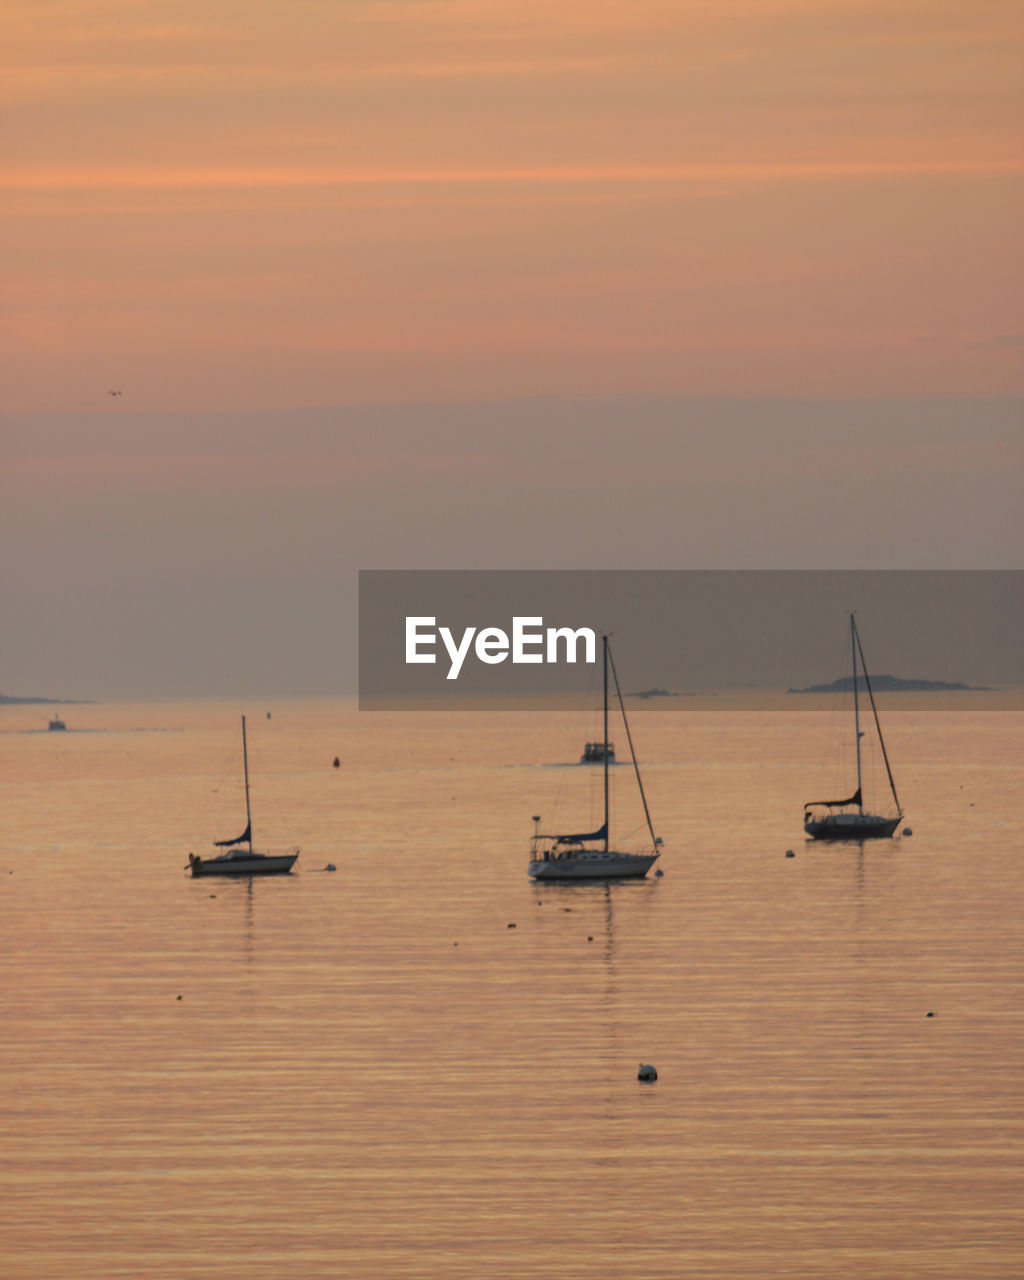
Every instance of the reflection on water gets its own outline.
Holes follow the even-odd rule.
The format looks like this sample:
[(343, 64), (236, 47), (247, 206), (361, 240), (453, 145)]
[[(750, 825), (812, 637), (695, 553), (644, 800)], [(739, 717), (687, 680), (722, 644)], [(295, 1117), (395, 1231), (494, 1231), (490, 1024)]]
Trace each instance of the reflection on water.
[[(531, 813), (576, 805), (565, 771), (536, 768), (563, 742), (565, 759), (578, 755), (578, 726), (559, 716), (356, 716), (341, 704), (283, 703), (253, 725), (254, 801), (268, 845), (303, 845), (296, 874), (262, 880), (194, 881), (180, 868), (235, 809), (231, 731), (238, 708), (214, 703), (81, 709), (83, 718), (179, 729), (155, 734), (0, 735), (5, 814), (0, 873), (4, 1007), (3, 1275), (13, 1280), (389, 1277), (798, 1277), (1002, 1278), (1015, 1274), (1021, 1242), (1021, 879), (1016, 807), (1022, 772), (1018, 713), (892, 715), (914, 838), (825, 847), (800, 842), (801, 806), (818, 713), (644, 713), (645, 781), (664, 841), (663, 878), (607, 884), (534, 884), (525, 876)], [(633, 820), (623, 786), (614, 821), (626, 835)], [(636, 1082), (639, 1061), (658, 1066), (656, 1085)]]

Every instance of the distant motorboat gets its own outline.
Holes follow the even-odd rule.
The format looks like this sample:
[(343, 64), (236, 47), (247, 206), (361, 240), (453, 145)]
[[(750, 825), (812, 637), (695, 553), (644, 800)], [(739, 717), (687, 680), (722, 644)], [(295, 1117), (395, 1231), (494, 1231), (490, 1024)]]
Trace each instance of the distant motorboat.
[(611, 763), (615, 763), (615, 750), (613, 742), (587, 742), (580, 760), (581, 764), (602, 763), (607, 759)]
[(67, 727), (66, 723), (59, 716), (55, 716), (49, 720), (48, 727), (49, 731), (66, 731)]
[[(855, 618), (851, 612), (850, 622), (853, 675), (852, 683), (857, 787), (852, 796), (842, 799), (807, 802), (804, 807), (804, 830), (815, 840), (856, 840), (891, 837), (903, 817), (883, 737)], [(864, 683), (867, 691), (894, 804), (897, 811), (895, 816), (865, 812), (863, 801), (859, 691), (857, 672), (858, 654)]]
[[(190, 852), (188, 867), (193, 877), (260, 875), (289, 873), (299, 854), (299, 849), (294, 849), (282, 854), (268, 854), (254, 851), (252, 841), (245, 716), (242, 716), (243, 765), (245, 784), (247, 827), (241, 835), (233, 839), (214, 842), (216, 847), (229, 849), (226, 853), (211, 857), (202, 857)], [(247, 845), (245, 849), (235, 847), (243, 844)]]
[[(633, 746), (617, 677), (606, 634), (602, 637), (603, 657), (603, 737), (600, 743), (587, 745), (600, 747), (604, 774), (604, 823), (598, 830), (589, 833), (545, 834), (539, 831), (540, 817), (535, 815), (528, 874), (536, 880), (565, 880), (635, 878), (643, 877), (660, 855), (662, 841), (654, 833)], [(639, 790), (652, 842), (651, 852), (626, 852), (613, 849), (609, 841), (609, 766), (615, 755), (608, 738), (608, 685), (609, 663), (611, 669)]]

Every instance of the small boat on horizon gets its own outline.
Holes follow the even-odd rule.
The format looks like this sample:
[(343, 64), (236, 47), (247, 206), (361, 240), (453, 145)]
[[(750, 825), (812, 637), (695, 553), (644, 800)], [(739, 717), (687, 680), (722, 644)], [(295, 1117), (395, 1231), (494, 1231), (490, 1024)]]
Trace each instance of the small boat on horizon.
[[(241, 718), (247, 825), (245, 831), (237, 838), (213, 842), (215, 847), (229, 849), (226, 853), (210, 857), (202, 857), (190, 852), (187, 868), (194, 878), (209, 876), (235, 876), (277, 874), (289, 873), (300, 852), (297, 848), (282, 854), (273, 854), (257, 852), (253, 850), (246, 735), (246, 719), (244, 714)], [(235, 847), (245, 844), (245, 849)]]
[(607, 759), (609, 763), (615, 763), (615, 750), (613, 742), (587, 742), (580, 760), (581, 764), (603, 763)]
[[(644, 877), (661, 853), (662, 840), (654, 834), (613, 659), (610, 653), (607, 635), (603, 635), (603, 738), (600, 743), (587, 745), (600, 747), (604, 774), (604, 821), (599, 829), (590, 833), (545, 834), (539, 831), (540, 816), (535, 814), (528, 873), (535, 880), (582, 880)], [(618, 851), (611, 847), (609, 839), (609, 765), (614, 761), (614, 751), (608, 739), (608, 682), (609, 666), (612, 673), (644, 812), (652, 842), (651, 851), (643, 853)]]
[(58, 715), (54, 715), (49, 721), (48, 726), (48, 731), (67, 731), (67, 726), (63, 719)]
[[(850, 623), (853, 676), (852, 684), (856, 767), (856, 791), (845, 799), (806, 802), (804, 806), (804, 829), (812, 839), (835, 840), (857, 840), (892, 837), (904, 815), (897, 794), (890, 764), (883, 737), (854, 614), (850, 613)], [(858, 654), (864, 684), (868, 694), (876, 731), (897, 816), (875, 814), (865, 811), (863, 801), (861, 738), (857, 666)]]

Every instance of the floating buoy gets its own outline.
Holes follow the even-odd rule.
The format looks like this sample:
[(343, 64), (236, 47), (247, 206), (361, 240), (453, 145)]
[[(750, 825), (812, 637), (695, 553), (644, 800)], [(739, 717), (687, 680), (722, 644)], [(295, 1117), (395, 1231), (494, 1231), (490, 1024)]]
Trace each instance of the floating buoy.
[(913, 833), (911, 828), (905, 827), (902, 831), (902, 835), (907, 837), (912, 836)]
[(183, 1000), (182, 999), (182, 995), (180, 994), (175, 998), (179, 1001)]
[(507, 928), (512, 929), (516, 928), (516, 924), (514, 922), (510, 922), (507, 926)]
[(333, 768), (340, 768), (340, 759), (336, 756), (333, 761)]
[(929, 1011), (926, 1015), (926, 1017), (931, 1018), (935, 1016), (933, 1011)]
[(332, 863), (327, 863), (324, 869), (327, 872), (334, 872), (337, 870), (336, 865)]
[(637, 1077), (640, 1082), (653, 1082), (657, 1080), (657, 1072), (654, 1066), (649, 1064), (640, 1064)]
[(655, 878), (661, 878), (664, 873), (659, 867), (655, 872)]
[(793, 850), (790, 849), (785, 852), (785, 858), (794, 858), (795, 854)]
[(593, 941), (593, 937), (592, 935), (588, 935), (588, 942), (592, 942)]

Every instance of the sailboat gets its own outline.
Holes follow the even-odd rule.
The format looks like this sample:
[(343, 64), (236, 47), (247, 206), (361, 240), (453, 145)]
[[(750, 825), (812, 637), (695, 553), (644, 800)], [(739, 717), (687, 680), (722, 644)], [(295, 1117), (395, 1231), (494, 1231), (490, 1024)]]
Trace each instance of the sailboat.
[[(814, 839), (862, 839), (891, 837), (903, 817), (883, 737), (854, 614), (850, 613), (850, 624), (853, 682), (854, 725), (856, 749), (856, 791), (846, 799), (806, 802), (804, 808), (804, 830)], [(863, 801), (859, 691), (857, 672), (858, 655), (865, 687), (867, 691), (896, 812), (895, 817), (865, 812)]]
[[(647, 804), (607, 635), (602, 635), (603, 668), (603, 737), (601, 758), (604, 772), (604, 820), (602, 826), (594, 832), (550, 835), (539, 832), (540, 816), (534, 816), (528, 873), (534, 880), (576, 880), (644, 877), (659, 856), (663, 840), (655, 836)], [(642, 853), (618, 851), (612, 848), (609, 839), (609, 766), (612, 756), (608, 739), (608, 682), (609, 666), (612, 673), (642, 803), (652, 843), (651, 851)]]
[(241, 718), (247, 825), (245, 831), (237, 838), (213, 842), (215, 847), (229, 849), (226, 853), (211, 857), (202, 857), (189, 852), (188, 868), (193, 877), (212, 876), (242, 876), (289, 873), (299, 854), (299, 849), (294, 849), (280, 855), (260, 853), (253, 850), (246, 735), (246, 720), (244, 714)]

